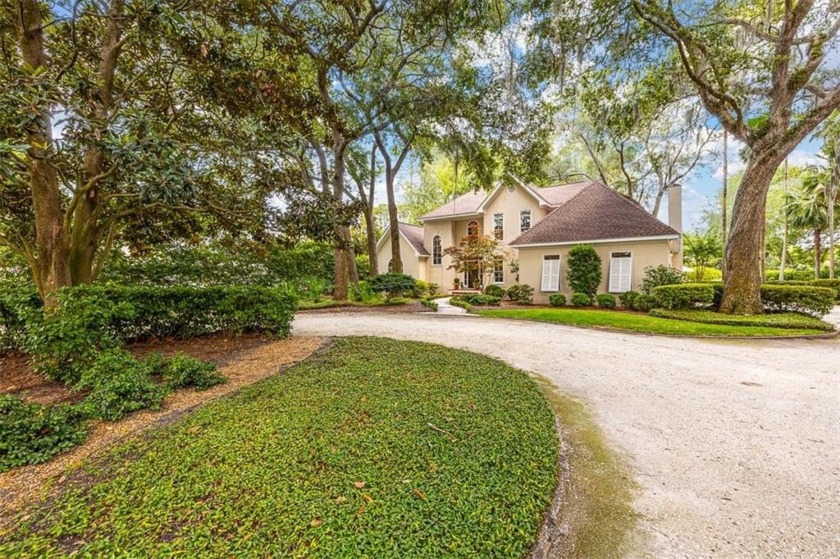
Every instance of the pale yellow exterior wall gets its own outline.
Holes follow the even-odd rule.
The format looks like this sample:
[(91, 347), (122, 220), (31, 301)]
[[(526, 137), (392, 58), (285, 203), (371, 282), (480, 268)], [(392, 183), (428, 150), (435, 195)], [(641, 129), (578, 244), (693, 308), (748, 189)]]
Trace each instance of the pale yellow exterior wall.
[[(592, 244), (602, 261), (602, 281), (598, 293), (607, 293), (609, 277), (610, 252), (632, 252), (631, 290), (638, 291), (644, 276), (644, 269), (648, 266), (669, 265), (672, 259), (667, 239), (655, 241), (644, 241)], [(554, 292), (541, 292), (542, 274), (542, 260), (545, 255), (561, 255), (560, 291), (569, 297), (571, 293), (568, 283), (568, 253), (574, 245), (527, 247), (519, 247), (520, 283), (531, 285), (534, 289), (534, 304), (547, 304), (549, 295)]]
[[(411, 244), (401, 235), (400, 238), (400, 252), (403, 263), (404, 273), (418, 279), (426, 281), (427, 266), (425, 262), (426, 258), (419, 257)], [(378, 261), (379, 273), (388, 273), (388, 265), (391, 259), (391, 244), (390, 237), (387, 237), (377, 251)]]

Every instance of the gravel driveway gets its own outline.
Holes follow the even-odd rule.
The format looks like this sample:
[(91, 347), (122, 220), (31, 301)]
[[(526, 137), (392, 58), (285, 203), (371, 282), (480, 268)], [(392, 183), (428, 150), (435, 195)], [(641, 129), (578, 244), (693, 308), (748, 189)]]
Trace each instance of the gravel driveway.
[(487, 354), (551, 379), (561, 391), (586, 401), (613, 447), (626, 454), (641, 489), (635, 502), (646, 537), (645, 557), (837, 557), (840, 553), (840, 341), (832, 340), (747, 341), (710, 341), (611, 333), (555, 325), (464, 316), (348, 314), (339, 315), (299, 315), (294, 326), (296, 335), (372, 335), (431, 342)]

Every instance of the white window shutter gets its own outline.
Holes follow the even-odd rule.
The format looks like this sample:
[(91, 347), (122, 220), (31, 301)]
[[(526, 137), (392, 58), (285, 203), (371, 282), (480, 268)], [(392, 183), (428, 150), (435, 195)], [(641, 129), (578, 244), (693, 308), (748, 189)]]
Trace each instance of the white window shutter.
[(560, 259), (558, 255), (552, 256), (544, 256), (543, 261), (541, 291), (546, 292), (557, 291), (559, 290), (560, 268)]
[(630, 253), (612, 253), (610, 261), (610, 265), (609, 284), (608, 291), (612, 293), (622, 293), (631, 289), (632, 271), (632, 257)]

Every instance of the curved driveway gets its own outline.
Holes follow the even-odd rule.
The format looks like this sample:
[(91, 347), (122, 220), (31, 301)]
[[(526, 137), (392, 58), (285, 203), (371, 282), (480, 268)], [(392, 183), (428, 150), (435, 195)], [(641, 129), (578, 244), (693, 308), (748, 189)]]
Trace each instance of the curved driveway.
[(644, 555), (659, 557), (837, 557), (840, 552), (840, 342), (836, 340), (764, 341), (708, 341), (602, 332), (555, 325), (473, 317), (397, 314), (298, 314), (294, 333), (332, 336), (371, 335), (430, 342), (481, 352), (551, 379), (560, 391), (586, 401), (613, 447), (625, 454), (640, 486), (635, 505), (642, 517), (641, 526), (646, 535)]

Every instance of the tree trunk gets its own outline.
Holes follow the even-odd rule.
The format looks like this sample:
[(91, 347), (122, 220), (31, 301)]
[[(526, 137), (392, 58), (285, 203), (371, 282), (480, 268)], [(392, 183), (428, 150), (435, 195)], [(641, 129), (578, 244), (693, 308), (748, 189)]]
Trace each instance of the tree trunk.
[[(40, 116), (31, 120), (28, 126), (27, 139), (30, 146), (27, 162), (30, 188), (32, 193), (37, 252), (37, 258), (32, 273), (40, 295), (47, 306), (54, 306), (57, 302), (54, 296), (57, 290), (72, 283), (68, 261), (68, 242), (63, 219), (62, 198), (58, 183), (58, 175), (48, 158), (52, 143), (50, 118), (47, 107), (38, 107)], [(17, 13), (16, 22), (23, 62), (34, 69), (47, 69), (47, 60), (43, 42), (43, 28), (40, 4), (37, 0), (18, 0), (16, 8)]]
[(767, 194), (774, 174), (781, 162), (777, 152), (759, 158), (753, 150), (735, 199), (730, 232), (725, 254), (725, 268), (727, 273), (720, 311), (729, 314), (760, 314), (764, 311), (759, 290), (763, 280), (761, 276), (761, 254), (763, 243), (762, 238)]
[(654, 205), (651, 213), (654, 217), (658, 218), (659, 213), (661, 205), (661, 202), (667, 189), (663, 190), (659, 189), (655, 197)]
[(378, 276), (378, 263), (377, 244), (375, 224), (375, 219), (373, 213), (373, 208), (366, 206), (363, 211), (365, 221), (366, 231), (367, 250), (369, 258), (369, 274), (371, 278)]
[(816, 228), (813, 232), (814, 246), (814, 269), (815, 279), (820, 279), (821, 257), (821, 230)]
[[(721, 224), (722, 232), (722, 243), (725, 253), (728, 242), (727, 232), (728, 224), (727, 220), (728, 174), (728, 133), (724, 128), (723, 135), (723, 169), (722, 192), (722, 220)], [(725, 257), (722, 264), (722, 277), (725, 281), (727, 274), (726, 261)]]
[[(785, 268), (787, 263), (788, 228), (789, 228), (787, 211), (783, 212), (784, 216), (783, 230), (781, 256), (780, 257), (779, 281), (785, 281)], [(788, 185), (788, 162), (785, 158), (784, 167), (784, 200), (787, 201)]]

